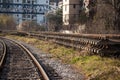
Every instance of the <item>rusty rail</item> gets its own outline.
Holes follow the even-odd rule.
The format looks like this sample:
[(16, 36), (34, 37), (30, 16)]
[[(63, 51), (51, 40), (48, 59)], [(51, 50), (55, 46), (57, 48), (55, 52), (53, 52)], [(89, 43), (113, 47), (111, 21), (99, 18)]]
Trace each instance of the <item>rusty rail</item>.
[(93, 53), (103, 55), (103, 54), (106, 55), (113, 55), (111, 56), (116, 55), (114, 56), (118, 55), (116, 56), (120, 55), (120, 34), (68, 34), (56, 32), (17, 32), (17, 30), (15, 34), (13, 30), (12, 34), (18, 35), (18, 34), (30, 36), (30, 37), (34, 37), (44, 40), (49, 40), (59, 44), (75, 48), (82, 50), (86, 50)]
[[(33, 61), (33, 62), (37, 67), (39, 71), (42, 75), (44, 80), (50, 80), (48, 76), (45, 71), (41, 65), (33, 55), (25, 46), (13, 40), (9, 39), (6, 40), (8, 40), (14, 43), (15, 44), (16, 44), (21, 47), (24, 51), (26, 51)], [(7, 38), (3, 38), (5, 39)]]
[(28, 36), (36, 37), (43, 40), (49, 40), (59, 44), (75, 48), (88, 51), (94, 53), (102, 55), (106, 55), (119, 56), (120, 54), (120, 35), (118, 34), (66, 34), (62, 33), (48, 32), (42, 32), (38, 33), (30, 33), (30, 35)]
[(1, 45), (2, 43), (3, 48), (0, 58), (0, 69), (2, 67), (6, 54), (6, 49), (7, 51), (6, 46), (6, 44), (1, 40), (0, 39)]

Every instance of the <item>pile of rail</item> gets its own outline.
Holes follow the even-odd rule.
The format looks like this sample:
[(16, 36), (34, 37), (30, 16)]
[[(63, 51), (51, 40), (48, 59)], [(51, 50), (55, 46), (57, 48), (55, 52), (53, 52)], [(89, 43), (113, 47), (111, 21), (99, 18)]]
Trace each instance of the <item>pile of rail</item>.
[(70, 47), (75, 48), (82, 50), (85, 50), (95, 54), (95, 53), (98, 54), (102, 56), (119, 56), (120, 54), (120, 35), (114, 34), (67, 34), (63, 33), (47, 32), (42, 32), (38, 33), (29, 33), (29, 36), (35, 37), (39, 37), (37, 38), (45, 40), (50, 40), (56, 43)]
[(15, 35), (26, 36), (36, 37), (43, 40), (49, 40), (54, 42), (58, 44), (64, 45), (65, 46), (74, 48), (82, 50), (86, 50), (87, 51), (91, 53), (89, 54), (98, 54), (102, 56), (116, 56), (116, 57), (120, 56), (120, 34), (70, 34), (55, 32), (23, 32), (11, 31), (13, 32), (9, 31), (9, 32), (4, 31), (4, 33), (17, 34)]

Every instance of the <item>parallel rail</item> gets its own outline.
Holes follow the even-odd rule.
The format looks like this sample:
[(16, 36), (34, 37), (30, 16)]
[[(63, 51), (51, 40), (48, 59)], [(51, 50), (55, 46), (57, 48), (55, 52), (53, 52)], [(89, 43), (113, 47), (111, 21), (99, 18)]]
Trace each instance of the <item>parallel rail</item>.
[[(29, 50), (21, 44), (18, 43), (18, 42), (8, 39), (6, 39), (20, 47), (22, 49), (27, 53), (28, 53), (28, 54), (32, 60), (33, 62), (37, 67), (39, 71), (39, 73), (41, 73), (43, 77), (44, 80), (50, 80), (48, 76), (41, 65), (40, 64)], [(5, 44), (4, 41), (3, 43)], [(5, 50), (6, 52), (6, 47)], [(5, 38), (4, 37), (4, 39), (5, 39)], [(3, 62), (3, 61), (2, 60), (2, 62)]]
[[(41, 65), (40, 64), (33, 55), (27, 48), (26, 49), (24, 45), (23, 47), (23, 45), (18, 43), (14, 41), (14, 43), (18, 44), (19, 46), (25, 50), (34, 62), (37, 67), (38, 67), (39, 71), (42, 75), (44, 79), (45, 80), (50, 80), (48, 76)], [(12, 39), (12, 41), (13, 41), (13, 40)]]

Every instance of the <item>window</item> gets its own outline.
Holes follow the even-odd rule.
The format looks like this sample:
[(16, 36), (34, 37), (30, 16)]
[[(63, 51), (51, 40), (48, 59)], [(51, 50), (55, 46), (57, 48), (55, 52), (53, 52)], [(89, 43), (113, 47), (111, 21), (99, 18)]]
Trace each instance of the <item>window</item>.
[(24, 21), (27, 19), (22, 19)]
[(73, 8), (76, 8), (76, 4), (73, 4)]
[(32, 15), (32, 19), (35, 19), (36, 17), (36, 15)]
[(24, 18), (26, 18), (26, 15), (24, 14), (21, 16)]
[(27, 18), (30, 18), (30, 15), (27, 15)]
[(26, 3), (26, 0), (23, 0), (23, 3)]
[(34, 1), (32, 1), (32, 4), (34, 4)]
[(28, 0), (27, 3), (30, 3), (30, 1)]

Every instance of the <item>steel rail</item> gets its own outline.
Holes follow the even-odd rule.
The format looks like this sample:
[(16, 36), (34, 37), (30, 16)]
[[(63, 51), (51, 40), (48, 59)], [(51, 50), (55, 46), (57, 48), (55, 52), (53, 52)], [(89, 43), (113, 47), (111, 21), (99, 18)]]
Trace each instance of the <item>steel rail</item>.
[(0, 69), (2, 66), (6, 55), (7, 47), (6, 49), (6, 45), (1, 39), (0, 42), (2, 43), (3, 47), (3, 52), (2, 57), (0, 61)]
[(37, 67), (42, 75), (44, 79), (45, 80), (50, 80), (50, 79), (43, 68), (37, 60), (29, 50), (23, 45), (13, 40), (6, 38), (4, 38), (16, 44), (22, 48), (22, 49), (26, 51), (33, 61), (34, 63)]
[(101, 54), (116, 55), (120, 55), (120, 54), (117, 53), (120, 53), (120, 34), (68, 34), (57, 32), (22, 32), (24, 31), (20, 32), (22, 31), (18, 32), (17, 30), (17, 34), (15, 33), (11, 33), (14, 35), (19, 35), (32, 37), (41, 39), (42, 40), (46, 40), (50, 41), (49, 40), (56, 43), (67, 46), (75, 48), (82, 50), (86, 50), (96, 54), (96, 53), (99, 54), (99, 53)]
[(102, 34), (68, 34), (53, 32), (42, 32), (38, 33), (30, 33), (30, 35), (28, 36), (34, 37), (38, 37), (39, 39), (51, 41), (56, 43), (62, 45), (69, 47), (76, 48), (81, 50), (85, 50), (91, 52), (95, 54), (105, 55), (112, 56), (110, 55), (115, 56), (116, 56), (120, 55), (119, 52), (120, 52), (119, 48), (120, 44), (120, 34), (104, 34), (106, 35)]

